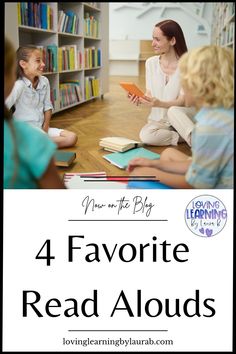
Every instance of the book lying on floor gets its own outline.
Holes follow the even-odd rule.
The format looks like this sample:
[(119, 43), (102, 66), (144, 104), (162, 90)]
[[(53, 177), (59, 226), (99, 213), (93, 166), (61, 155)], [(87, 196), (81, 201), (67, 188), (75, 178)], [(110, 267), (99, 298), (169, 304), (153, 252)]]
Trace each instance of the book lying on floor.
[(114, 152), (124, 152), (129, 150), (133, 148), (139, 147), (143, 145), (144, 144), (139, 141), (138, 141), (123, 137), (107, 137), (100, 139), (99, 145), (105, 149), (106, 150)]
[(57, 150), (54, 155), (55, 161), (56, 166), (63, 167), (69, 167), (75, 159), (76, 157), (76, 153), (68, 151), (63, 151)]
[(134, 149), (121, 153), (123, 152), (117, 152), (105, 155), (102, 157), (114, 165), (122, 169), (124, 169), (128, 167), (129, 161), (135, 158), (139, 157), (153, 159), (159, 159), (160, 155), (158, 154), (141, 147)]
[(65, 173), (63, 177), (63, 180), (65, 185), (67, 189), (126, 189), (127, 187), (127, 180), (120, 178), (118, 183), (118, 178), (114, 178), (110, 176), (108, 178), (105, 172), (91, 172), (89, 173)]

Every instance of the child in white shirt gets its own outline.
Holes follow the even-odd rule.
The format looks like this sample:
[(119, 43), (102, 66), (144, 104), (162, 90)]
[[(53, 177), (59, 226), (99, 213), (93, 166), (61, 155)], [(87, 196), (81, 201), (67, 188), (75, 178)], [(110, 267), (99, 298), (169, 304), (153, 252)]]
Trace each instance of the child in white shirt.
[(30, 46), (28, 47), (19, 47), (17, 51), (17, 80), (10, 94), (7, 98), (5, 103), (10, 110), (14, 106), (15, 110), (14, 113), (14, 117), (16, 120), (25, 121), (41, 129), (50, 136), (51, 139), (56, 143), (59, 148), (69, 147), (75, 145), (77, 141), (77, 137), (75, 133), (63, 129), (53, 128), (49, 127), (53, 107), (50, 98), (50, 85), (48, 79), (44, 76), (42, 76), (45, 65), (42, 59), (40, 51), (37, 47)]

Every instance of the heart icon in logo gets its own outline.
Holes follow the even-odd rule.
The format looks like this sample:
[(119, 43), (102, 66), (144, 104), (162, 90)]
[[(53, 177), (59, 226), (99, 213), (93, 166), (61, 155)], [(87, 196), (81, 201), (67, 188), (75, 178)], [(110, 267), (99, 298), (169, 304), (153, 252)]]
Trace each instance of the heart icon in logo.
[(207, 236), (211, 236), (213, 231), (212, 229), (206, 229), (206, 234)]
[(203, 227), (200, 229), (199, 230), (203, 235), (204, 233), (204, 229)]

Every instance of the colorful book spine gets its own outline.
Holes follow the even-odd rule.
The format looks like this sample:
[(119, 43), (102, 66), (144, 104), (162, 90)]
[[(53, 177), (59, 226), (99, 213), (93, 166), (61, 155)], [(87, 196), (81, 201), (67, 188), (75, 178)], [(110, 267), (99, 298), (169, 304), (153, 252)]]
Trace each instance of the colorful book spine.
[(90, 68), (97, 67), (101, 65), (101, 49), (99, 48), (91, 47), (89, 48), (85, 48), (84, 51), (84, 60), (85, 68)]
[(56, 88), (50, 88), (50, 99), (55, 110), (55, 104), (57, 100), (57, 95)]
[(22, 24), (21, 13), (21, 3), (18, 2), (17, 5), (17, 13), (18, 21), (18, 25), (21, 25)]
[(87, 100), (94, 97), (98, 97), (100, 92), (100, 83), (98, 78), (95, 78), (95, 76), (88, 76), (86, 77), (85, 78), (85, 99)]
[(90, 13), (85, 13), (84, 22), (84, 35), (87, 36), (97, 38), (99, 38), (99, 26), (100, 28), (99, 20), (94, 17), (95, 16), (88, 14)]
[(37, 46), (41, 53), (42, 59), (45, 64), (44, 72), (57, 72), (58, 70), (58, 65), (57, 67), (58, 61), (58, 57), (57, 53), (58, 49), (56, 45), (50, 45), (46, 46)]
[(58, 67), (59, 71), (68, 70), (77, 70), (82, 68), (82, 52), (78, 50), (78, 49), (77, 45), (65, 45), (67, 46), (59, 47), (58, 50)]
[(48, 45), (47, 48), (48, 54), (49, 52), (49, 56), (51, 59), (51, 61), (48, 69), (50, 69), (47, 71), (53, 72), (57, 72), (58, 70), (58, 47), (55, 45)]
[(18, 2), (17, 4), (17, 8), (18, 24), (21, 25), (51, 30), (53, 29), (53, 25), (54, 13), (52, 7), (45, 3), (31, 2)]
[(43, 3), (40, 3), (41, 9), (41, 25), (42, 27), (40, 28), (44, 29), (47, 29), (47, 4)]
[(83, 101), (82, 100), (82, 93), (80, 87), (80, 82), (77, 80), (73, 80), (71, 81), (65, 82), (60, 84), (59, 87), (60, 102), (60, 106), (61, 108), (69, 106), (75, 103)]
[(70, 10), (66, 11), (60, 10), (58, 14), (58, 30), (59, 32), (63, 32), (75, 34), (79, 34), (79, 15), (74, 12)]

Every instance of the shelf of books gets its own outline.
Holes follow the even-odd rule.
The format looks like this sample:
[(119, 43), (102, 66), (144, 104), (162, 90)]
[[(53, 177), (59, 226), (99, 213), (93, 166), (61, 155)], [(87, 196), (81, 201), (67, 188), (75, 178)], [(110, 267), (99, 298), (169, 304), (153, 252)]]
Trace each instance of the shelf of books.
[(213, 3), (213, 17), (214, 19), (212, 27), (212, 43), (222, 46), (232, 48), (234, 51), (234, 39), (235, 17), (235, 2), (229, 2), (227, 3)]
[[(45, 70), (44, 75), (49, 78), (51, 89), (51, 98), (54, 108), (54, 113), (69, 108), (98, 97), (102, 97), (108, 90), (108, 36), (109, 30), (108, 25), (109, 17), (108, 3), (53, 2), (49, 3), (30, 2), (20, 2), (18, 3), (5, 3), (5, 33), (14, 43), (16, 47), (26, 45), (35, 45), (41, 50), (43, 59), (45, 63)], [(6, 20), (16, 17), (16, 24)], [(17, 35), (13, 35), (14, 31)]]

